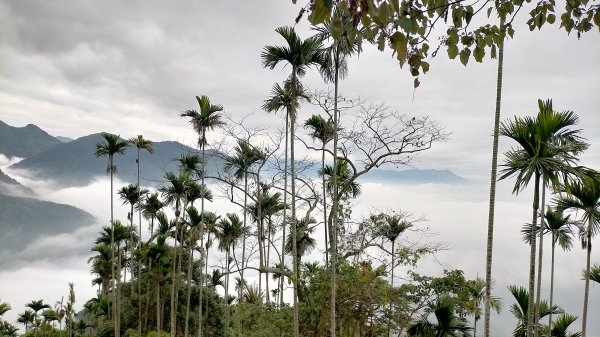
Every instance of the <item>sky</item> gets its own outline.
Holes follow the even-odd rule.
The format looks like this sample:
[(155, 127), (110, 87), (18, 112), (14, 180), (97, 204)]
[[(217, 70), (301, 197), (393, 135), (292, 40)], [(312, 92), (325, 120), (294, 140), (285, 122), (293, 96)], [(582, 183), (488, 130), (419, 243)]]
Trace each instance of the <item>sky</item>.
[[(75, 138), (103, 130), (128, 137), (140, 133), (153, 140), (176, 140), (189, 145), (195, 144), (196, 135), (179, 113), (197, 106), (195, 95), (208, 95), (213, 103), (221, 104), (232, 118), (254, 113), (250, 126), (274, 126), (282, 121), (260, 110), (274, 83), (284, 79), (290, 69), (280, 67), (273, 71), (261, 67), (260, 54), (264, 46), (284, 43), (273, 29), (292, 24), (300, 8), (289, 1), (234, 2), (192, 1), (169, 2), (151, 1), (0, 1), (0, 120), (16, 127), (34, 123), (53, 135)], [(414, 91), (412, 78), (406, 69), (401, 69), (389, 51), (382, 53), (367, 44), (361, 54), (349, 61), (349, 76), (341, 84), (341, 92), (348, 97), (360, 97), (376, 103), (382, 102), (405, 114), (430, 116), (449, 132), (448, 140), (421, 154), (413, 167), (425, 169), (449, 169), (472, 182), (465, 185), (437, 185), (405, 186), (365, 183), (355, 214), (367, 214), (374, 209), (404, 209), (427, 219), (426, 225), (438, 234), (436, 238), (452, 248), (422, 262), (419, 272), (440, 273), (442, 269), (461, 268), (470, 277), (484, 275), (488, 195), (497, 63), (487, 57), (482, 64), (470, 63), (466, 68), (456, 60), (448, 60), (443, 50), (432, 60), (430, 73), (420, 77), (421, 85)], [(571, 110), (577, 112), (584, 136), (592, 146), (581, 158), (581, 164), (600, 170), (600, 116), (596, 99), (600, 89), (600, 35), (595, 30), (578, 38), (552, 26), (531, 33), (526, 26), (526, 10), (515, 19), (516, 37), (506, 42), (502, 110), (503, 121), (515, 115), (533, 115), (537, 110), (537, 99), (553, 98), (555, 110)], [(509, 334), (514, 322), (508, 308), (512, 301), (506, 288), (508, 284), (527, 285), (528, 247), (520, 240), (519, 227), (530, 218), (531, 189), (513, 196), (511, 180), (498, 183), (494, 272), (496, 294), (504, 299), (504, 312), (491, 323), (497, 337)], [(40, 297), (53, 304), (67, 289), (67, 282), (74, 281), (82, 299), (93, 295), (85, 255), (67, 254), (53, 261), (40, 258), (20, 267), (0, 271), (0, 298), (12, 302), (14, 310), (6, 316), (13, 319), (27, 301)], [(586, 257), (578, 246), (572, 252), (557, 252), (556, 299), (568, 312), (579, 315), (584, 283), (578, 278)], [(97, 216), (100, 222), (105, 218), (105, 178), (85, 187), (55, 191), (29, 174), (18, 177), (49, 200), (73, 204)], [(591, 286), (589, 318), (600, 315), (600, 286)], [(45, 240), (56, 243), (85, 241), (91, 228), (72, 235)], [(313, 89), (326, 87), (315, 72), (309, 72), (303, 81)], [(589, 321), (590, 336), (600, 336), (600, 321)], [(306, 19), (295, 27), (304, 37), (310, 33)], [(500, 139), (501, 154), (513, 145), (506, 139)], [(308, 108), (300, 113), (305, 117), (317, 112)], [(600, 254), (596, 249), (592, 259), (600, 263)]]

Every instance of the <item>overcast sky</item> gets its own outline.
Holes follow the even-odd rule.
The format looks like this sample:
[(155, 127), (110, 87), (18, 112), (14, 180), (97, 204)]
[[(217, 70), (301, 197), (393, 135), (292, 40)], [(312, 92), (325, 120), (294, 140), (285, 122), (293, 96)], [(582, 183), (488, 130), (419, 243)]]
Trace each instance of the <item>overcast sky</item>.
[[(234, 117), (255, 111), (254, 125), (272, 125), (280, 121), (261, 111), (260, 106), (274, 83), (287, 77), (288, 69), (266, 70), (261, 67), (260, 53), (265, 45), (283, 44), (282, 39), (273, 31), (276, 27), (293, 24), (299, 9), (288, 0), (252, 1), (186, 1), (172, 2), (150, 1), (0, 1), (0, 120), (15, 126), (36, 124), (53, 135), (77, 138), (94, 132), (107, 131), (127, 137), (140, 133), (153, 140), (175, 140), (194, 145), (196, 136), (185, 120), (177, 117), (181, 111), (197, 107), (194, 95), (207, 95)], [(347, 96), (360, 96), (375, 102), (384, 102), (400, 112), (415, 115), (429, 115), (451, 133), (449, 140), (422, 154), (415, 167), (448, 169), (474, 182), (467, 186), (434, 186), (405, 187), (365, 184), (359, 212), (368, 213), (372, 207), (410, 210), (427, 218), (429, 224), (452, 249), (423, 264), (421, 271), (438, 273), (444, 268), (462, 268), (470, 278), (484, 274), (485, 242), (496, 75), (496, 63), (486, 57), (484, 64), (471, 63), (465, 68), (457, 60), (449, 61), (444, 50), (432, 61), (430, 73), (420, 78), (422, 84), (415, 92), (409, 72), (399, 67), (389, 51), (382, 53), (367, 45), (364, 52), (350, 62), (348, 78), (341, 83), (341, 92)], [(555, 110), (574, 110), (579, 116), (583, 134), (593, 146), (581, 159), (584, 165), (600, 169), (600, 117), (597, 100), (600, 89), (600, 37), (596, 30), (578, 39), (553, 26), (531, 33), (525, 25), (527, 11), (523, 11), (515, 21), (517, 32), (514, 39), (506, 42), (502, 118), (536, 113), (538, 98), (553, 98)], [(511, 181), (499, 182), (494, 273), (498, 295), (504, 298), (504, 314), (493, 324), (499, 336), (507, 335), (514, 323), (508, 309), (512, 300), (506, 289), (507, 284), (527, 285), (528, 248), (520, 241), (519, 228), (529, 217), (531, 200), (529, 190), (517, 197), (511, 195)], [(66, 266), (59, 274), (48, 272), (56, 267), (51, 261), (39, 260), (16, 270), (0, 271), (0, 298), (11, 301), (14, 309), (7, 317), (15, 317), (25, 302), (41, 296), (53, 304), (67, 289), (66, 282), (73, 281), (82, 292), (81, 301), (92, 294), (84, 256), (75, 257), (71, 254), (59, 265)], [(584, 264), (584, 254), (578, 247), (569, 253), (558, 252), (557, 299), (570, 313), (578, 315), (584, 287), (578, 276)], [(103, 219), (101, 190), (107, 182), (103, 179), (90, 186), (62, 191), (47, 191), (46, 199), (74, 204)], [(600, 286), (591, 288), (589, 317), (600, 317)], [(309, 73), (304, 82), (313, 88), (325, 87), (316, 74)], [(590, 320), (590, 336), (600, 336), (600, 321)], [(307, 37), (308, 25), (304, 19), (296, 28)], [(98, 196), (96, 202), (82, 202), (80, 195)], [(500, 147), (503, 152), (512, 146), (507, 139), (501, 139)], [(43, 191), (44, 183), (24, 180)], [(300, 113), (305, 117), (316, 112), (306, 108)], [(600, 253), (596, 249), (593, 260), (600, 263)], [(83, 230), (73, 237), (84, 237), (90, 233)]]

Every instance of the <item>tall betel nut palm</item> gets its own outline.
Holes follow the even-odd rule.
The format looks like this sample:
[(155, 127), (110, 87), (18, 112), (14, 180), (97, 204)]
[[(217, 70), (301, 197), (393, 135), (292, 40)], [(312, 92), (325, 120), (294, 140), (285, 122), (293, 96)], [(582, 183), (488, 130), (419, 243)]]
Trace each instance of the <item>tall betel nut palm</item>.
[(540, 183), (543, 178), (553, 186), (558, 186), (565, 176), (581, 175), (578, 169), (572, 166), (579, 161), (575, 154), (584, 150), (587, 146), (579, 135), (580, 130), (574, 130), (570, 128), (578, 123), (578, 118), (572, 111), (558, 112), (552, 110), (552, 101), (538, 100), (539, 111), (536, 117), (516, 117), (512, 120), (501, 123), (500, 134), (516, 141), (520, 145), (506, 153), (506, 159), (500, 179), (516, 176), (513, 192), (517, 194), (525, 188), (533, 178), (534, 184), (531, 236), (529, 285), (528, 293), (532, 295), (528, 297), (529, 305), (527, 313), (529, 316), (527, 322), (527, 336), (533, 336), (535, 311), (534, 307), (535, 281), (537, 219), (538, 215), (540, 190)]
[[(225, 124), (222, 119), (220, 112), (223, 111), (223, 106), (216, 104), (212, 104), (207, 96), (204, 95), (200, 97), (196, 95), (196, 99), (199, 105), (199, 111), (191, 109), (186, 111), (179, 116), (184, 117), (191, 117), (190, 122), (195, 130), (198, 134), (198, 145), (200, 146), (202, 154), (202, 162), (205, 167), (206, 160), (205, 153), (205, 148), (208, 143), (206, 136), (207, 131), (215, 129), (215, 128)], [(199, 322), (202, 322), (202, 303), (203, 299), (202, 292), (203, 289), (201, 285), (199, 300), (200, 305), (199, 312)], [(204, 222), (204, 198), (202, 198), (200, 211), (202, 224)], [(205, 176), (206, 170), (204, 166), (201, 177), (201, 185), (205, 187)], [(198, 336), (202, 336), (202, 324), (198, 324)], [(201, 257), (202, 263), (207, 263), (208, 256)], [(203, 243), (203, 230), (201, 230), (201, 239)], [(203, 275), (201, 275), (201, 279), (203, 280)]]
[[(279, 63), (285, 63), (291, 66), (291, 73), (284, 85), (285, 89), (289, 92), (291, 102), (285, 107), (289, 116), (290, 122), (290, 164), (291, 186), (291, 231), (293, 238), (292, 242), (297, 242), (295, 237), (297, 233), (295, 221), (296, 217), (295, 174), (294, 152), (295, 124), (297, 116), (298, 100), (302, 95), (303, 90), (299, 78), (305, 75), (307, 69), (311, 66), (322, 66), (325, 62), (325, 54), (321, 44), (321, 39), (316, 37), (312, 37), (302, 40), (292, 27), (280, 27), (275, 30), (288, 44), (284, 46), (266, 46), (261, 54), (264, 68), (274, 69)], [(298, 271), (296, 267), (297, 248), (294, 244), (293, 263), (294, 269), (292, 278), (294, 294), (293, 296), (294, 308), (294, 336), (299, 336), (299, 320), (297, 290)], [(279, 109), (273, 109), (270, 111), (275, 111)]]
[[(110, 209), (111, 217), (110, 219), (111, 227), (114, 223), (114, 201), (113, 190), (114, 180), (113, 176), (117, 173), (117, 168), (114, 162), (114, 156), (124, 154), (129, 144), (117, 135), (108, 133), (103, 133), (102, 136), (105, 141), (98, 142), (95, 147), (96, 148), (95, 153), (96, 157), (108, 157), (107, 173), (110, 174)], [(112, 312), (113, 316), (114, 332), (116, 337), (120, 337), (120, 319), (118, 311), (118, 307), (115, 306), (116, 294), (117, 288), (112, 286), (113, 310)], [(114, 237), (111, 238), (111, 245), (112, 277), (115, 278)]]
[(581, 336), (585, 337), (587, 330), (587, 317), (589, 293), (589, 284), (591, 271), (590, 262), (592, 243), (591, 244), (592, 237), (600, 233), (600, 172), (595, 171), (591, 171), (579, 182), (567, 184), (566, 189), (567, 194), (557, 200), (557, 207), (558, 211), (571, 210), (579, 211), (583, 225), (581, 234), (582, 244), (586, 252), (586, 268), (584, 274), (585, 285), (584, 290), (584, 297)]

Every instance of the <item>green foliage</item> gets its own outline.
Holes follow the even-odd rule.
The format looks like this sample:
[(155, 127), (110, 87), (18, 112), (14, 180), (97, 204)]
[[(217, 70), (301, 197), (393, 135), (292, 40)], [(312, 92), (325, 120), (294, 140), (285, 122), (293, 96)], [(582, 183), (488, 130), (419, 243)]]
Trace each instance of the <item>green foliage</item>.
[[(568, 33), (576, 31), (578, 37), (596, 27), (600, 30), (600, 7), (595, 1), (581, 0), (569, 0), (567, 6), (556, 8), (555, 1), (529, 1), (517, 0), (489, 1), (482, 4), (459, 1), (422, 0), (410, 1), (388, 0), (366, 0), (362, 1), (348, 0), (335, 1), (327, 0), (313, 0), (311, 4), (308, 19), (315, 26), (328, 21), (337, 12), (346, 17), (351, 18), (351, 24), (343, 25), (334, 20), (330, 26), (331, 35), (336, 39), (343, 35), (352, 37), (360, 43), (364, 40), (377, 46), (380, 51), (384, 51), (387, 46), (397, 58), (401, 67), (408, 63), (410, 72), (414, 77), (429, 70), (429, 64), (424, 60), (437, 54), (437, 50), (430, 54), (429, 36), (433, 30), (446, 31), (442, 38), (443, 43), (446, 47), (449, 58), (453, 59), (460, 54), (460, 62), (466, 66), (472, 54), (476, 62), (482, 62), (487, 50), (491, 58), (495, 58), (497, 48), (507, 34), (512, 38), (514, 34), (512, 22), (523, 7), (530, 8), (528, 23), (530, 30), (539, 29), (546, 24), (554, 24), (560, 15), (560, 26)], [(472, 24), (477, 15), (477, 25)], [(500, 26), (498, 19), (506, 24)], [(299, 18), (305, 13), (302, 8)], [(487, 13), (487, 20), (483, 17)]]

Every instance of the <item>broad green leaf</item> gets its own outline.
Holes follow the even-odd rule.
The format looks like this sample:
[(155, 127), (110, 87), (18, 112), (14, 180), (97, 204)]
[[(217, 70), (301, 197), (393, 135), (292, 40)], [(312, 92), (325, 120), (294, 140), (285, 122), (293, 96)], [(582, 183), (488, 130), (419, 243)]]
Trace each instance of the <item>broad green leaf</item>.
[(472, 6), (468, 6), (466, 7), (466, 11), (465, 20), (468, 25), (469, 24), (474, 14), (474, 11)]
[(480, 63), (482, 62), (483, 58), (485, 55), (485, 51), (483, 47), (478, 46), (474, 49), (473, 54), (473, 56), (476, 61)]
[(459, 57), (461, 62), (465, 67), (467, 64), (471, 53), (470, 49), (466, 48), (460, 52)]
[(329, 19), (331, 13), (332, 7), (332, 0), (315, 0), (313, 9), (308, 18), (312, 25), (317, 25), (324, 22)]
[(399, 13), (400, 9), (399, 0), (391, 0), (391, 3), (393, 8), (396, 13)]
[(554, 24), (556, 17), (554, 14), (549, 14), (547, 17), (547, 22), (550, 24)]
[(397, 58), (401, 65), (405, 63), (407, 56), (408, 49), (406, 37), (399, 31), (394, 33), (391, 37), (392, 43), (394, 49), (397, 54)]
[(398, 21), (399, 26), (406, 32), (408, 33), (411, 32), (412, 28), (412, 21), (409, 17), (403, 16)]
[(427, 73), (429, 71), (430, 67), (429, 63), (424, 61), (421, 62), (421, 66), (422, 68), (424, 73)]
[(331, 22), (330, 27), (330, 32), (332, 37), (337, 40), (341, 37), (344, 31), (344, 29), (342, 21), (340, 17), (337, 17)]
[(451, 59), (455, 59), (458, 55), (459, 51), (457, 46), (453, 44), (449, 45), (448, 46), (448, 50), (447, 48), (448, 56)]

